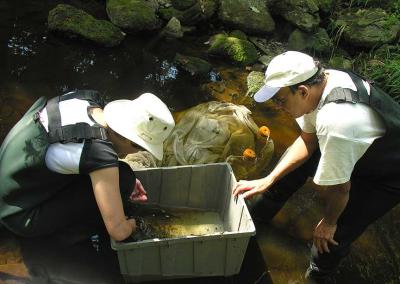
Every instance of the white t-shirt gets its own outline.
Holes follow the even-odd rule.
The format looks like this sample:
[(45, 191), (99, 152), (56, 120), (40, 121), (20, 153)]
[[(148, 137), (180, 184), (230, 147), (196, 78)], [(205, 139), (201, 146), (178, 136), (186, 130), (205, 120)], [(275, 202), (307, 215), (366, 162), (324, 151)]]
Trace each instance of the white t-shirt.
[[(97, 169), (113, 166), (117, 166), (117, 161), (118, 157), (113, 148), (111, 142), (99, 140), (90, 141), (86, 141), (79, 143), (56, 143), (50, 144), (46, 153), (45, 162), (47, 167), (52, 171), (63, 174), (76, 174), (89, 173)], [(85, 100), (75, 99), (60, 101), (59, 106), (62, 126), (83, 122), (87, 123), (92, 126), (96, 123), (88, 116), (89, 102)], [(47, 107), (40, 112), (40, 121), (48, 133), (48, 120)]]
[[(366, 105), (361, 103), (329, 103), (323, 106), (324, 100), (334, 88), (338, 87), (347, 88), (357, 91), (356, 87), (348, 74), (344, 72), (336, 70), (325, 70), (328, 75), (327, 83), (318, 106), (314, 111), (297, 119), (297, 121), (304, 132), (317, 134), (321, 156), (314, 178), (314, 182), (319, 185), (332, 185), (341, 184), (349, 181), (355, 165), (367, 150), (374, 140), (384, 135), (386, 130), (383, 122), (381, 118), (373, 109)], [(368, 83), (364, 82), (369, 94), (370, 92), (370, 87)]]

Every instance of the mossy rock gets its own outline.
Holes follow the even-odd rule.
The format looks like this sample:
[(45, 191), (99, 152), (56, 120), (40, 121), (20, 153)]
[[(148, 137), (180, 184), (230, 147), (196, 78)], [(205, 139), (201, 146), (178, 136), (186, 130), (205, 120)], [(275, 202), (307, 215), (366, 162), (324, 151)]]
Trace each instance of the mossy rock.
[(267, 7), (265, 1), (261, 0), (255, 0), (251, 1), (245, 0), (221, 0), (219, 9), (219, 13), (218, 17), (224, 24), (232, 28), (240, 29), (241, 30), (248, 34), (266, 34), (272, 32), (275, 28), (275, 23), (269, 12)]
[(291, 23), (295, 26), (304, 31), (309, 32), (315, 31), (319, 25), (320, 21), (319, 13), (319, 8), (313, 0), (282, 0), (278, 1), (275, 1), (273, 5), (274, 12), (280, 15), (286, 20)]
[(328, 63), (331, 66), (329, 67), (340, 69), (352, 70), (353, 68), (353, 64), (351, 60), (346, 58), (342, 56), (335, 56), (331, 58)]
[(234, 62), (240, 65), (246, 65), (254, 63), (257, 61), (258, 57), (257, 51), (255, 47), (251, 42), (233, 37), (230, 37), (224, 34), (218, 34), (213, 36), (211, 41), (211, 45), (208, 50), (209, 54), (228, 58)]
[(288, 40), (288, 48), (299, 51), (310, 51), (317, 54), (322, 55), (322, 54), (326, 55), (330, 53), (334, 46), (333, 43), (325, 29), (320, 28), (314, 33), (306, 33), (298, 29), (292, 32)]
[(247, 35), (243, 32), (239, 30), (235, 30), (231, 32), (230, 35), (231, 37), (235, 37), (239, 39), (246, 40), (247, 40)]
[(49, 12), (48, 19), (48, 24), (49, 30), (53, 31), (62, 32), (72, 38), (77, 37), (89, 40), (101, 45), (109, 47), (118, 45), (124, 39), (125, 35), (120, 29), (108, 21), (98, 20), (85, 12), (69, 5), (63, 4), (59, 4)]
[(130, 0), (108, 0), (106, 8), (107, 13), (112, 23), (121, 28), (134, 31), (142, 31), (159, 29), (161, 26), (161, 22), (156, 13), (158, 8), (152, 1)]
[(248, 89), (246, 95), (253, 97), (256, 92), (264, 85), (264, 82), (265, 76), (263, 72), (255, 71), (251, 71), (253, 72), (250, 72), (247, 78), (247, 87)]
[(359, 47), (371, 48), (382, 45), (382, 44), (394, 42), (397, 38), (400, 31), (400, 22), (396, 16), (387, 13), (381, 9), (352, 9), (342, 13), (334, 23), (336, 30), (336, 37), (340, 39), (341, 37), (348, 43), (354, 46)]

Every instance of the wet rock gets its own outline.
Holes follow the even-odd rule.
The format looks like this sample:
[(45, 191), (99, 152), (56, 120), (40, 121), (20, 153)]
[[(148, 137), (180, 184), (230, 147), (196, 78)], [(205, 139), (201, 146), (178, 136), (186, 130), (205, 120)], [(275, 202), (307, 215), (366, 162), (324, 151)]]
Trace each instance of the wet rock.
[(186, 71), (192, 75), (192, 76), (197, 77), (206, 78), (211, 70), (211, 64), (204, 60), (200, 58), (189, 56), (187, 56), (177, 53), (174, 59), (175, 63), (182, 69)]
[(209, 19), (213, 16), (216, 11), (217, 7), (215, 0), (198, 0), (194, 5), (187, 9), (182, 11), (177, 9), (173, 7), (167, 7), (159, 9), (159, 14), (162, 19), (168, 21), (173, 17), (177, 18), (182, 24), (187, 25), (194, 25), (200, 22), (205, 21)]
[(329, 65), (333, 68), (345, 69), (352, 70), (353, 64), (351, 60), (342, 56), (333, 56), (329, 61)]
[(263, 38), (254, 37), (250, 37), (249, 40), (250, 41), (260, 50), (264, 53), (258, 60), (266, 66), (267, 66), (273, 57), (284, 52), (286, 50), (285, 46), (281, 43), (276, 41), (269, 41)]
[(230, 36), (238, 38), (238, 39), (247, 40), (247, 35), (243, 32), (239, 30), (235, 30), (231, 32), (230, 35)]
[(264, 85), (264, 79), (265, 77), (263, 72), (251, 71), (253, 72), (250, 72), (247, 78), (247, 90), (248, 88), (246, 95), (253, 97), (256, 92)]
[(320, 55), (324, 54), (325, 55), (329, 55), (334, 46), (333, 43), (325, 29), (320, 28), (314, 33), (306, 33), (298, 29), (295, 30), (289, 37), (288, 41), (288, 45), (289, 49), (300, 51), (309, 51)]
[(320, 22), (320, 18), (318, 13), (319, 9), (315, 2), (312, 0), (275, 0), (272, 4), (275, 13), (279, 14), (286, 20), (303, 31), (310, 32), (314, 31), (318, 26)]
[(180, 10), (184, 10), (189, 8), (194, 5), (197, 1), (195, 0), (171, 0), (172, 6), (177, 9)]
[(48, 19), (48, 26), (50, 30), (64, 33), (72, 38), (79, 37), (86, 39), (105, 46), (116, 46), (124, 39), (125, 35), (121, 30), (108, 21), (101, 20), (97, 20), (87, 13), (72, 6), (64, 4), (60, 4), (49, 12)]
[(154, 0), (149, 1), (133, 0), (109, 0), (106, 7), (107, 13), (112, 23), (121, 28), (129, 30), (136, 32), (141, 31), (155, 30), (161, 27), (161, 22), (156, 13), (158, 7), (158, 3)]
[(246, 0), (221, 0), (219, 11), (219, 19), (226, 25), (233, 28), (237, 28), (243, 31), (248, 34), (264, 34), (272, 32), (275, 28), (275, 23), (270, 14), (267, 8), (265, 1), (259, 0), (248, 1)]
[(181, 25), (179, 20), (176, 18), (174, 17), (170, 19), (167, 25), (163, 28), (162, 33), (165, 36), (171, 38), (182, 38), (184, 33)]
[(396, 40), (400, 31), (400, 22), (395, 16), (387, 14), (383, 9), (351, 9), (342, 13), (335, 22), (336, 36), (338, 39), (343, 38), (345, 41), (353, 46), (372, 48), (386, 43), (390, 43)]
[(212, 55), (225, 57), (230, 59), (235, 63), (242, 65), (246, 65), (251, 64), (256, 62), (258, 58), (257, 50), (252, 43), (246, 40), (239, 39), (235, 37), (231, 37), (224, 34), (218, 34), (213, 36), (211, 40), (211, 45), (208, 50), (208, 53)]

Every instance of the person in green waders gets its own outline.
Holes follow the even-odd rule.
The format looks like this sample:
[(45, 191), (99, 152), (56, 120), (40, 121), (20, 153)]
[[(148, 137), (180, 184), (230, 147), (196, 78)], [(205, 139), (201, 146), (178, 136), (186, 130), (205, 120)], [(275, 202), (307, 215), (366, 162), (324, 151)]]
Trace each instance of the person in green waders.
[(169, 135), (175, 124), (172, 116), (166, 105), (155, 95), (148, 93), (143, 94), (134, 100), (116, 100), (104, 105), (97, 92), (85, 90), (71, 92), (49, 100), (40, 97), (11, 130), (3, 142), (0, 151), (0, 224), (21, 237), (37, 237), (49, 235), (71, 241), (90, 237), (100, 229), (106, 230), (111, 238), (118, 241), (128, 238), (136, 229), (135, 219), (126, 219), (123, 206), (126, 199), (144, 201), (148, 199), (145, 190), (128, 165), (118, 160), (119, 156), (138, 151), (143, 148), (151, 153), (158, 159), (163, 159), (163, 142)]
[(386, 213), (400, 201), (400, 178), (398, 173), (400, 166), (400, 106), (389, 96), (372, 83), (351, 72), (334, 70), (324, 70), (318, 62), (304, 53), (288, 51), (273, 58), (266, 71), (265, 85), (254, 96), (255, 101), (261, 103), (271, 99), (288, 112), (296, 119), (302, 130), (300, 134), (277, 165), (266, 177), (250, 181), (240, 180), (233, 192), (234, 196), (241, 193), (246, 199), (259, 194), (251, 210), (254, 220), (268, 221), (277, 213), (292, 194), (305, 183), (308, 177), (312, 177), (315, 184), (324, 186), (324, 198), (326, 202), (322, 218), (314, 230), (310, 265), (305, 275), (311, 282), (324, 283), (329, 279), (343, 257), (347, 256), (352, 242), (360, 236), (367, 226)]

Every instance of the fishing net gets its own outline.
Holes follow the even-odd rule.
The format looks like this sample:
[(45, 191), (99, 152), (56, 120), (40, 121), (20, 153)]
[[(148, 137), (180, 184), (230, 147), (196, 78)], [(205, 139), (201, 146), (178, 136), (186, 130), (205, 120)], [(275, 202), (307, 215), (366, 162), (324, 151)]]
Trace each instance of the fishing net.
[(269, 130), (266, 126), (258, 127), (250, 116), (251, 112), (244, 106), (221, 102), (213, 101), (198, 105), (185, 111), (176, 125), (172, 133), (164, 144), (164, 158), (162, 162), (162, 166), (169, 166), (202, 164), (220, 162), (226, 162), (230, 163), (237, 179), (245, 179), (255, 177), (263, 171), (269, 163), (273, 154), (274, 148), (273, 142), (270, 138)]

